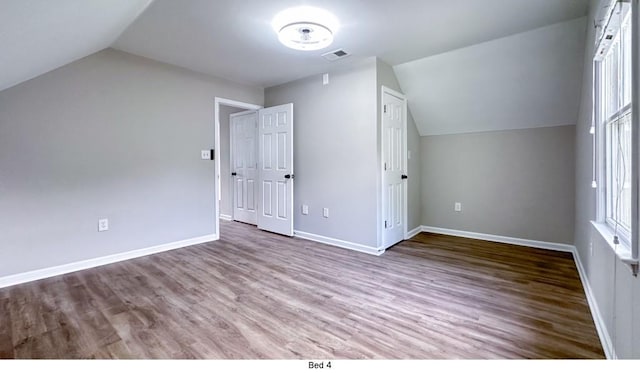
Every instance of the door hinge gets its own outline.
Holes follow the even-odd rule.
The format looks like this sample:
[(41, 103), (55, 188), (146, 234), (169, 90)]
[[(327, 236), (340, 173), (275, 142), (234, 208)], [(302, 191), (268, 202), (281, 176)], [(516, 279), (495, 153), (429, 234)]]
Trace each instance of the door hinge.
[(388, 170), (387, 169), (387, 164), (388, 163), (384, 162), (384, 171)]
[(387, 113), (387, 105), (382, 106), (384, 107), (384, 113)]
[(384, 227), (385, 229), (388, 228), (388, 222), (386, 219), (384, 222)]

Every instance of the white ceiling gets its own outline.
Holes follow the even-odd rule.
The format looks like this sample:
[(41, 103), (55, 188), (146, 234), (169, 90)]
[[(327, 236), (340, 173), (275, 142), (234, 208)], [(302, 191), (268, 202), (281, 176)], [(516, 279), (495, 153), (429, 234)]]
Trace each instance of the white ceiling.
[(577, 124), (584, 67), (586, 17), (564, 22), (459, 49), (446, 53), (412, 61), (393, 67), (403, 92), (408, 96), (408, 104), (421, 136), (532, 128)]
[(129, 25), (149, 4), (151, 0), (3, 0), (0, 4), (0, 91), (7, 88), (57, 68), (110, 46)]
[[(368, 56), (377, 56), (388, 63), (394, 65), (583, 16), (587, 14), (589, 0), (324, 0), (180, 0), (156, 0), (113, 45), (117, 49), (247, 84), (268, 87), (306, 76), (327, 71), (338, 65), (347, 64)], [(335, 43), (328, 49), (316, 52), (302, 52), (290, 50), (280, 45), (270, 23), (273, 17), (281, 10), (302, 4), (320, 7), (330, 11), (338, 17), (343, 26), (335, 36)], [(321, 53), (341, 47), (352, 53), (351, 57), (331, 64), (320, 57)]]
[[(1, 0), (0, 8), (0, 91), (110, 46), (135, 54), (246, 84), (268, 87), (322, 72), (372, 56), (377, 56), (391, 65), (395, 65), (509, 35), (583, 16), (588, 10), (588, 0), (332, 0), (179, 0), (80, 0)], [(321, 7), (330, 11), (338, 17), (342, 25), (332, 46), (323, 51), (305, 52), (290, 50), (280, 45), (270, 23), (274, 15), (284, 9), (302, 4)], [(354, 55), (336, 62), (329, 62), (320, 57), (321, 53), (342, 47)]]

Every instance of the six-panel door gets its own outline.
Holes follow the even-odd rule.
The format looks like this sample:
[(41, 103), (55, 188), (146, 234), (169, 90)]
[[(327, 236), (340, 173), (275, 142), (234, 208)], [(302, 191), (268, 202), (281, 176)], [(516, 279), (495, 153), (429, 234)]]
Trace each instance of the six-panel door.
[(259, 131), (258, 129), (260, 186), (259, 185), (260, 200), (258, 208), (258, 227), (261, 229), (289, 236), (293, 236), (293, 184), (294, 180), (293, 167), (293, 103), (259, 110)]

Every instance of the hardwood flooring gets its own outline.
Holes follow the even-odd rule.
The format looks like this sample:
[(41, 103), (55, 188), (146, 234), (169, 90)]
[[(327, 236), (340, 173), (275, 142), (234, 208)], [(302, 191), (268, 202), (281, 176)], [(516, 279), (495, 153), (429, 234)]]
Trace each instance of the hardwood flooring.
[(412, 240), (397, 245), (380, 258), (299, 239), (291, 239), (264, 232), (243, 224), (221, 222), (222, 240), (21, 285), (0, 289), (0, 358), (66, 358), (313, 359), (604, 358), (603, 353), (571, 254), (423, 233)]

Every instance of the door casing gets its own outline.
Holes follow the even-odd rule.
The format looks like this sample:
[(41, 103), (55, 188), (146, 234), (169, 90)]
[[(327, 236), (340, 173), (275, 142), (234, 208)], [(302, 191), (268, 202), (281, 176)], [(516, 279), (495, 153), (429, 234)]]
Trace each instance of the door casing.
[(214, 212), (214, 223), (215, 233), (219, 238), (220, 232), (219, 228), (220, 214), (221, 184), (221, 163), (219, 151), (220, 147), (220, 105), (222, 105), (249, 110), (259, 110), (263, 106), (254, 104), (228, 99), (219, 97), (215, 97), (214, 102), (214, 161), (215, 165), (214, 200), (215, 207)]

